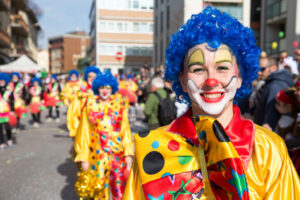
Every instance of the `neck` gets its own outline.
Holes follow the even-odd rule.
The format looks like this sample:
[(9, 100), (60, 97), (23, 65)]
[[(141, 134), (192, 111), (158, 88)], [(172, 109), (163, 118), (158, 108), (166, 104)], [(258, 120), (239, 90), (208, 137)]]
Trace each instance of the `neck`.
[(207, 115), (211, 116), (215, 118), (221, 123), (224, 128), (226, 128), (231, 121), (233, 117), (233, 104), (231, 103), (227, 105), (226, 105), (223, 111), (218, 115), (211, 115), (206, 113), (201, 109), (200, 109), (198, 105), (194, 104), (192, 106), (192, 110), (194, 120), (196, 116), (201, 115)]

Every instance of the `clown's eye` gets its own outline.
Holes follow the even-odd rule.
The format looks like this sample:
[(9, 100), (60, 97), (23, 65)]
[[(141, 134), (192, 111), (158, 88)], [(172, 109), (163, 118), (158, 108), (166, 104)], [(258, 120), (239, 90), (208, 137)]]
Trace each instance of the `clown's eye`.
[(217, 69), (220, 70), (227, 70), (230, 69), (226, 66), (218, 66)]
[(203, 68), (196, 68), (192, 70), (193, 73), (197, 73), (204, 72), (206, 70)]

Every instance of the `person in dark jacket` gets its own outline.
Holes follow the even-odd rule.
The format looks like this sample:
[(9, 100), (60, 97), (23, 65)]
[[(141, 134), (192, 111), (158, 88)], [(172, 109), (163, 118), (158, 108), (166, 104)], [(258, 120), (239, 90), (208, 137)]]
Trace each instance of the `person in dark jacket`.
[(275, 106), (276, 98), (277, 93), (281, 90), (290, 87), (294, 84), (291, 74), (285, 69), (279, 70), (276, 62), (273, 58), (267, 57), (269, 58), (260, 58), (260, 70), (259, 75), (261, 79), (265, 80), (265, 84), (260, 88), (257, 94), (255, 101), (256, 108), (254, 114), (254, 122), (259, 125), (261, 125), (269, 129), (274, 131), (278, 121), (280, 117), (280, 113), (276, 110)]

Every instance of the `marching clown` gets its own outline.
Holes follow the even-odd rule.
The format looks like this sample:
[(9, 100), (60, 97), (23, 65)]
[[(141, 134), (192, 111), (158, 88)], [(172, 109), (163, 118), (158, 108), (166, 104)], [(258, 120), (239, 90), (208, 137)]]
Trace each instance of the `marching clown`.
[(32, 85), (29, 89), (30, 100), (29, 101), (29, 110), (32, 115), (33, 121), (34, 122), (33, 125), (35, 127), (39, 127), (41, 111), (46, 109), (43, 100), (43, 91), (41, 85), (41, 81), (40, 79), (35, 77), (36, 78), (33, 78), (31, 82)]
[(62, 96), (63, 98), (64, 104), (68, 106), (72, 101), (75, 97), (77, 92), (80, 88), (81, 81), (80, 83), (79, 78), (79, 74), (77, 70), (71, 70), (69, 74), (69, 80), (66, 84), (62, 92)]
[[(12, 147), (13, 145), (12, 134), (11, 127), (9, 123), (9, 114), (11, 110), (10, 107), (9, 102), (12, 101), (13, 96), (11, 91), (7, 89), (7, 85), (9, 82), (9, 78), (7, 74), (5, 73), (0, 73), (0, 151), (3, 150), (8, 144), (8, 147)], [(7, 137), (6, 135), (7, 141), (7, 145), (6, 144), (4, 138), (4, 132), (5, 130)]]
[[(133, 149), (130, 126), (128, 120), (128, 100), (124, 100), (120, 94), (116, 93), (118, 90), (118, 83), (115, 77), (108, 71), (103, 74), (99, 74), (93, 83), (92, 87), (94, 95), (89, 97), (83, 112), (77, 132), (74, 145), (76, 153), (75, 162), (79, 162), (83, 171), (88, 171), (92, 174), (90, 178), (95, 180), (87, 187), (92, 191), (89, 196), (95, 199), (109, 200), (109, 190), (110, 188), (113, 200), (122, 200), (126, 182), (126, 175), (129, 172), (133, 158)], [(77, 191), (79, 195), (83, 195), (82, 190), (87, 188), (77, 183)]]
[(171, 124), (146, 133), (139, 133), (135, 138), (135, 144), (136, 156), (130, 176), (127, 183), (124, 199), (128, 200), (159, 199), (169, 200), (182, 199), (300, 199), (300, 182), (287, 151), (284, 141), (276, 134), (242, 117), (239, 108), (233, 103), (235, 99), (242, 98), (250, 93), (252, 81), (257, 77), (260, 50), (257, 46), (252, 30), (243, 26), (239, 21), (226, 13), (207, 6), (201, 13), (194, 15), (172, 36), (166, 52), (166, 66), (165, 77), (172, 81), (174, 90), (179, 101), (184, 102), (190, 106), (189, 110), (182, 116), (175, 120)]
[(52, 121), (52, 112), (54, 107), (56, 111), (56, 119), (55, 117), (56, 122), (59, 122), (60, 120), (60, 113), (59, 108), (62, 104), (62, 102), (59, 97), (59, 95), (61, 91), (60, 85), (58, 81), (58, 79), (56, 75), (51, 75), (50, 79), (50, 83), (47, 84), (46, 88), (46, 92), (45, 103), (48, 108), (49, 113), (48, 116), (47, 121)]
[(80, 81), (79, 88), (76, 93), (70, 105), (69, 106), (67, 113), (67, 125), (69, 132), (69, 137), (74, 138), (76, 133), (76, 129), (77, 129), (79, 123), (79, 119), (81, 115), (82, 111), (86, 104), (87, 98), (89, 95), (93, 94), (92, 89), (92, 85), (93, 81), (100, 72), (99, 68), (98, 68), (94, 66), (90, 66), (86, 68), (84, 72), (84, 81)]
[(26, 116), (27, 111), (26, 106), (24, 101), (26, 92), (24, 84), (21, 81), (21, 77), (19, 73), (15, 72), (13, 73), (11, 73), (10, 76), (11, 81), (8, 85), (8, 89), (13, 95), (13, 101), (11, 101), (11, 110), (16, 114), (17, 118), (17, 124), (16, 128), (18, 132), (19, 129), (20, 121), (21, 117), (22, 117)]

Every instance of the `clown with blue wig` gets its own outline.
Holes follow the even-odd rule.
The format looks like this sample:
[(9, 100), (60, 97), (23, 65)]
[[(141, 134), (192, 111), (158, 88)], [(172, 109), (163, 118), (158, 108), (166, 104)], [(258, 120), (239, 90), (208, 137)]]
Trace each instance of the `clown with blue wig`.
[[(75, 138), (74, 146), (76, 153), (75, 162), (80, 163), (81, 168), (81, 172), (75, 185), (76, 190), (78, 195), (83, 198), (89, 198), (105, 200), (109, 200), (109, 188), (111, 189), (112, 199), (117, 200), (122, 200), (127, 178), (133, 159), (133, 149), (131, 133), (128, 117), (128, 100), (125, 100), (121, 95), (117, 93), (118, 89), (118, 83), (115, 77), (108, 70), (102, 74), (99, 74), (92, 84), (94, 95), (90, 96), (86, 103), (86, 107), (83, 109), (82, 114)], [(84, 178), (88, 174), (90, 174), (89, 178)]]
[(33, 126), (35, 127), (39, 127), (41, 111), (46, 109), (45, 106), (45, 104), (43, 100), (43, 90), (41, 84), (41, 80), (38, 78), (36, 77), (31, 80), (31, 86), (29, 89), (29, 97), (30, 95), (29, 102), (29, 110), (32, 115), (33, 121)]
[[(0, 151), (4, 149), (8, 146), (8, 147), (12, 147), (13, 146), (12, 133), (11, 126), (9, 122), (10, 118), (10, 114), (11, 108), (10, 104), (13, 100), (12, 101), (13, 96), (11, 91), (8, 89), (7, 85), (9, 82), (9, 78), (7, 74), (5, 73), (0, 73)], [(6, 144), (4, 136), (4, 131), (6, 132), (7, 146)]]
[(80, 88), (81, 83), (82, 84), (80, 80), (79, 79), (79, 74), (77, 70), (71, 70), (69, 74), (68, 82), (66, 83), (64, 88), (62, 92), (62, 95), (63, 101), (66, 106), (70, 105), (70, 104), (75, 97), (78, 90), (79, 92)]
[[(69, 137), (74, 138), (76, 134), (76, 130), (79, 124), (79, 120), (81, 116), (83, 108), (85, 107), (86, 103), (88, 97), (93, 94), (92, 88), (92, 84), (97, 75), (101, 73), (99, 68), (95, 66), (89, 66), (85, 68), (84, 74), (83, 81), (78, 81), (76, 84), (76, 91), (68, 108), (67, 115), (67, 125), (69, 132)], [(72, 76), (75, 81), (75, 75), (77, 74), (71, 74), (70, 72), (71, 77), (70, 77), (72, 82)]]
[(284, 141), (276, 134), (271, 131), (257, 125), (241, 116), (239, 108), (233, 102), (250, 94), (252, 81), (257, 78), (259, 56), (261, 51), (257, 46), (252, 30), (243, 26), (239, 21), (228, 14), (217, 9), (207, 7), (200, 13), (192, 16), (171, 38), (166, 53), (166, 66), (165, 77), (171, 81), (173, 89), (177, 96), (178, 101), (186, 103), (189, 107), (186, 113), (168, 125), (146, 133), (140, 133), (135, 136), (135, 145), (136, 155), (134, 165), (127, 183), (124, 199), (139, 200), (162, 199), (166, 200), (183, 199), (275, 199), (300, 199), (300, 180), (289, 157)]
[(57, 123), (58, 122), (60, 121), (60, 114), (59, 107), (63, 104), (60, 98), (61, 89), (57, 76), (53, 74), (50, 78), (50, 82), (47, 84), (46, 88), (46, 92), (45, 103), (47, 107), (49, 112), (48, 111), (47, 121), (51, 121), (53, 120), (53, 116), (52, 114), (54, 107), (56, 111), (56, 115), (55, 119)]
[(15, 72), (10, 74), (10, 82), (7, 87), (13, 95), (13, 99), (11, 107), (12, 111), (16, 114), (17, 118), (17, 125), (16, 127), (18, 132), (21, 117), (25, 117), (27, 112), (27, 109), (24, 101), (26, 93), (25, 85), (21, 82), (21, 76), (19, 73)]

